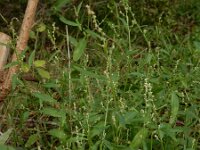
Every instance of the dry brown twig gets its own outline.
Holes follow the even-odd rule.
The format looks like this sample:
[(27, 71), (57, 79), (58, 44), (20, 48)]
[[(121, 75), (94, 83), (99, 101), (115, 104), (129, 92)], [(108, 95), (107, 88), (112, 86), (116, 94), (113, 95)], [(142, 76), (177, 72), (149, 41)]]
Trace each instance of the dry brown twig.
[[(18, 61), (17, 60), (17, 55), (19, 55), (20, 55), (22, 51), (26, 48), (29, 37), (29, 34), (33, 24), (36, 11), (39, 0), (29, 0), (27, 6), (25, 13), (25, 14), (20, 31), (19, 38), (17, 42), (16, 49), (17, 54), (15, 52), (12, 56), (12, 62)], [(11, 89), (11, 84), (12, 76), (18, 72), (19, 68), (19, 66), (15, 66), (10, 68), (9, 68), (8, 72), (5, 78), (3, 83), (2, 84), (0, 90), (1, 88), (0, 95), (0, 101), (2, 101), (6, 98), (9, 93)]]

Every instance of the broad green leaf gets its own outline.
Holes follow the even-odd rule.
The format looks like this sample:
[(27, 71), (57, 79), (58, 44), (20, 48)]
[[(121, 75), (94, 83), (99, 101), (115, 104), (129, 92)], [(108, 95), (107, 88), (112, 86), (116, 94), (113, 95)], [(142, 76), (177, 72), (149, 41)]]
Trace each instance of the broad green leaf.
[(28, 64), (24, 63), (21, 65), (21, 71), (25, 73), (29, 72), (30, 68)]
[(49, 58), (48, 62), (50, 62), (54, 60), (55, 60), (55, 59), (60, 53), (60, 51), (55, 51), (54, 54), (53, 52)]
[(148, 130), (145, 128), (143, 128), (139, 131), (138, 132), (135, 136), (131, 143), (130, 144), (130, 148), (133, 150), (135, 150), (139, 148), (144, 140), (145, 140), (148, 134)]
[(200, 42), (198, 41), (194, 41), (193, 43), (196, 49), (196, 50), (200, 50)]
[(44, 67), (46, 63), (46, 61), (44, 60), (37, 60), (33, 62), (34, 66), (37, 67)]
[(85, 70), (85, 69), (78, 67), (80, 66), (75, 66), (74, 64), (73, 68), (81, 73), (82, 75), (87, 76), (94, 78), (97, 78), (102, 80), (106, 80), (105, 76), (101, 75), (98, 74), (98, 73), (90, 71)]
[(35, 49), (31, 54), (28, 60), (29, 67), (31, 67), (35, 58)]
[(144, 77), (144, 74), (143, 74), (139, 72), (132, 72), (128, 75), (132, 77), (136, 77), (140, 78)]
[(59, 87), (60, 87), (60, 85), (56, 83), (50, 83), (52, 82), (48, 83), (44, 83), (42, 86), (46, 88), (55, 88), (55, 89)]
[(170, 56), (169, 51), (161, 48), (159, 51), (165, 55)]
[(90, 130), (90, 134), (89, 132), (90, 135), (90, 139), (91, 138), (97, 135), (99, 135), (108, 127), (105, 127), (105, 125), (104, 121), (99, 122), (97, 125), (94, 126), (92, 130)]
[(20, 63), (17, 61), (13, 61), (15, 62), (8, 63), (8, 64), (4, 66), (4, 70), (5, 69), (18, 65)]
[(80, 40), (77, 45), (74, 51), (73, 55), (73, 59), (74, 61), (78, 61), (83, 54), (85, 49), (87, 45), (87, 40), (84, 38)]
[(129, 124), (133, 123), (136, 119), (138, 114), (137, 112), (126, 112), (124, 116), (125, 122), (125, 124)]
[(53, 136), (61, 140), (65, 140), (67, 137), (67, 136), (63, 130), (59, 129), (53, 129), (48, 132), (48, 133)]
[(29, 39), (36, 39), (37, 37), (34, 31), (30, 31), (29, 37), (31, 38)]
[(104, 116), (103, 114), (99, 114), (98, 112), (93, 112), (95, 113), (90, 113), (90, 117), (88, 119), (88, 123), (91, 124), (95, 124), (95, 123), (100, 121)]
[(1, 145), (0, 143), (0, 150), (15, 150), (13, 147), (5, 145)]
[(7, 131), (0, 135), (0, 145), (1, 145), (5, 144), (9, 137), (12, 132), (13, 129), (8, 129)]
[(21, 119), (22, 123), (28, 120), (30, 113), (29, 111), (25, 111), (21, 116)]
[(66, 114), (67, 113), (62, 110), (57, 109), (53, 108), (45, 108), (42, 110), (41, 111), (43, 114), (51, 116), (60, 118), (61, 117), (65, 117)]
[(91, 145), (91, 150), (98, 150), (99, 149), (99, 145), (103, 142), (99, 140), (100, 141), (95, 141), (97, 142), (93, 144), (95, 145)]
[(64, 17), (62, 16), (59, 17), (59, 18), (61, 22), (65, 23), (66, 25), (73, 26), (78, 26), (76, 27), (80, 26), (78, 23), (68, 20)]
[(126, 20), (123, 18), (119, 18), (123, 24), (123, 26), (127, 28), (128, 30), (128, 26)]
[(103, 142), (106, 148), (108, 148), (110, 150), (116, 149), (117, 148), (113, 146), (115, 145), (109, 141), (105, 140), (103, 140)]
[(69, 39), (70, 43), (74, 46), (77, 46), (78, 42), (77, 41), (74, 37), (70, 36), (69, 35)]
[(179, 108), (179, 99), (175, 92), (173, 92), (171, 96), (171, 112), (170, 121), (169, 121), (171, 125), (175, 123), (177, 116)]
[(37, 68), (38, 73), (41, 77), (46, 79), (50, 79), (50, 75), (49, 72), (41, 68)]
[(53, 6), (54, 8), (55, 6), (56, 10), (58, 10), (62, 7), (66, 5), (68, 3), (72, 1), (70, 0), (56, 0), (56, 1)]
[(38, 134), (35, 134), (31, 135), (25, 145), (25, 147), (30, 147), (31, 146), (39, 140)]
[(97, 33), (91, 30), (87, 29), (86, 32), (88, 34), (95, 39), (98, 38), (101, 40), (104, 38), (102, 37)]
[(172, 128), (170, 124), (165, 123), (161, 123), (159, 126), (158, 131), (158, 133), (161, 139), (162, 139), (166, 136), (170, 137), (175, 141), (177, 141), (176, 136), (177, 133), (180, 133), (184, 131), (180, 128)]
[(36, 27), (37, 32), (44, 32), (46, 29), (46, 25), (44, 23), (40, 23), (37, 27), (37, 29)]
[(56, 100), (54, 98), (47, 94), (36, 92), (32, 94), (33, 96), (44, 102), (56, 103)]
[(56, 150), (65, 150), (63, 147), (63, 145), (60, 145), (56, 147)]
[(79, 141), (82, 141), (87, 140), (84, 136), (83, 134), (82, 136), (80, 135), (76, 137), (72, 137), (67, 140), (67, 142), (71, 143), (75, 143)]

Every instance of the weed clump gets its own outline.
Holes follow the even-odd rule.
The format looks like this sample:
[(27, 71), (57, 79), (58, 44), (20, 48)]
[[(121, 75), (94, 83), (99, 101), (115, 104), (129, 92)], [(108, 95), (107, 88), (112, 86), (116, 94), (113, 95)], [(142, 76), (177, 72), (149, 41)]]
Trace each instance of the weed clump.
[[(197, 0), (191, 0), (191, 2), (147, 0), (141, 1), (129, 1), (125, 0), (119, 1), (108, 1), (98, 0), (81, 2), (75, 0), (71, 1), (60, 1), (41, 3), (38, 13), (37, 20), (31, 34), (31, 39), (28, 47), (21, 57), (26, 59), (21, 62), (20, 73), (15, 76), (12, 81), (13, 89), (0, 113), (9, 119), (3, 119), (0, 129), (4, 134), (9, 133), (8, 144), (14, 147), (19, 147), (47, 149), (152, 149), (199, 149), (199, 82), (199, 55), (198, 17), (196, 14), (198, 9)], [(27, 74), (31, 74), (36, 80), (27, 80), (22, 77)]]

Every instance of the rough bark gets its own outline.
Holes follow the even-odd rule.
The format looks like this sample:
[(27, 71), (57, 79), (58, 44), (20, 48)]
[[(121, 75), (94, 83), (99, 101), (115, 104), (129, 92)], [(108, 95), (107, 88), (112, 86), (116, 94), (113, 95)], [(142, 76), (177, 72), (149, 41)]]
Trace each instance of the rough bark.
[[(25, 48), (26, 48), (29, 37), (29, 35), (31, 28), (33, 24), (36, 11), (39, 0), (29, 0), (27, 6), (25, 13), (25, 14), (20, 31), (19, 38), (17, 42), (16, 48), (16, 52), (12, 55), (12, 62), (17, 61), (17, 55), (18, 57)], [(8, 72), (3, 83), (2, 84), (0, 88), (1, 89), (0, 94), (0, 101), (4, 100), (7, 96), (9, 93), (11, 89), (11, 86), (12, 76), (18, 72), (19, 68), (19, 66), (16, 66), (9, 68)]]
[(0, 32), (0, 84), (3, 82), (4, 78), (5, 70), (3, 68), (5, 64), (6, 64), (10, 53), (10, 49), (9, 46), (8, 46), (11, 40), (10, 36), (9, 36), (4, 33)]

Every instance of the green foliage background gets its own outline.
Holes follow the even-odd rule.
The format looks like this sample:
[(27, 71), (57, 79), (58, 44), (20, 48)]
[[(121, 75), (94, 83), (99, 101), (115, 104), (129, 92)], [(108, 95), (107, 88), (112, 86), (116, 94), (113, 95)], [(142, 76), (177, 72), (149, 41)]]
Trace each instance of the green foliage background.
[[(0, 143), (4, 149), (6, 144), (15, 148), (30, 149), (88, 149), (95, 150), (100, 149), (104, 150), (139, 149), (150, 150), (155, 149), (169, 150), (174, 149), (195, 150), (200, 148), (199, 97), (200, 52), (199, 19), (200, 1), (196, 0), (130, 0), (86, 0), (82, 1), (74, 0), (59, 0), (49, 1), (40, 1), (36, 17), (36, 21), (30, 34), (30, 39), (27, 49), (20, 55), (17, 63), (21, 68), (19, 74), (13, 77), (13, 90), (2, 106), (0, 130), (4, 133), (0, 137), (4, 142)], [(12, 46), (14, 48), (26, 5), (26, 1), (19, 1), (5, 0), (0, 2), (2, 7), (0, 21), (0, 30), (7, 33), (13, 37)], [(31, 75), (31, 80), (25, 77)], [(8, 64), (8, 67), (16, 64)]]

